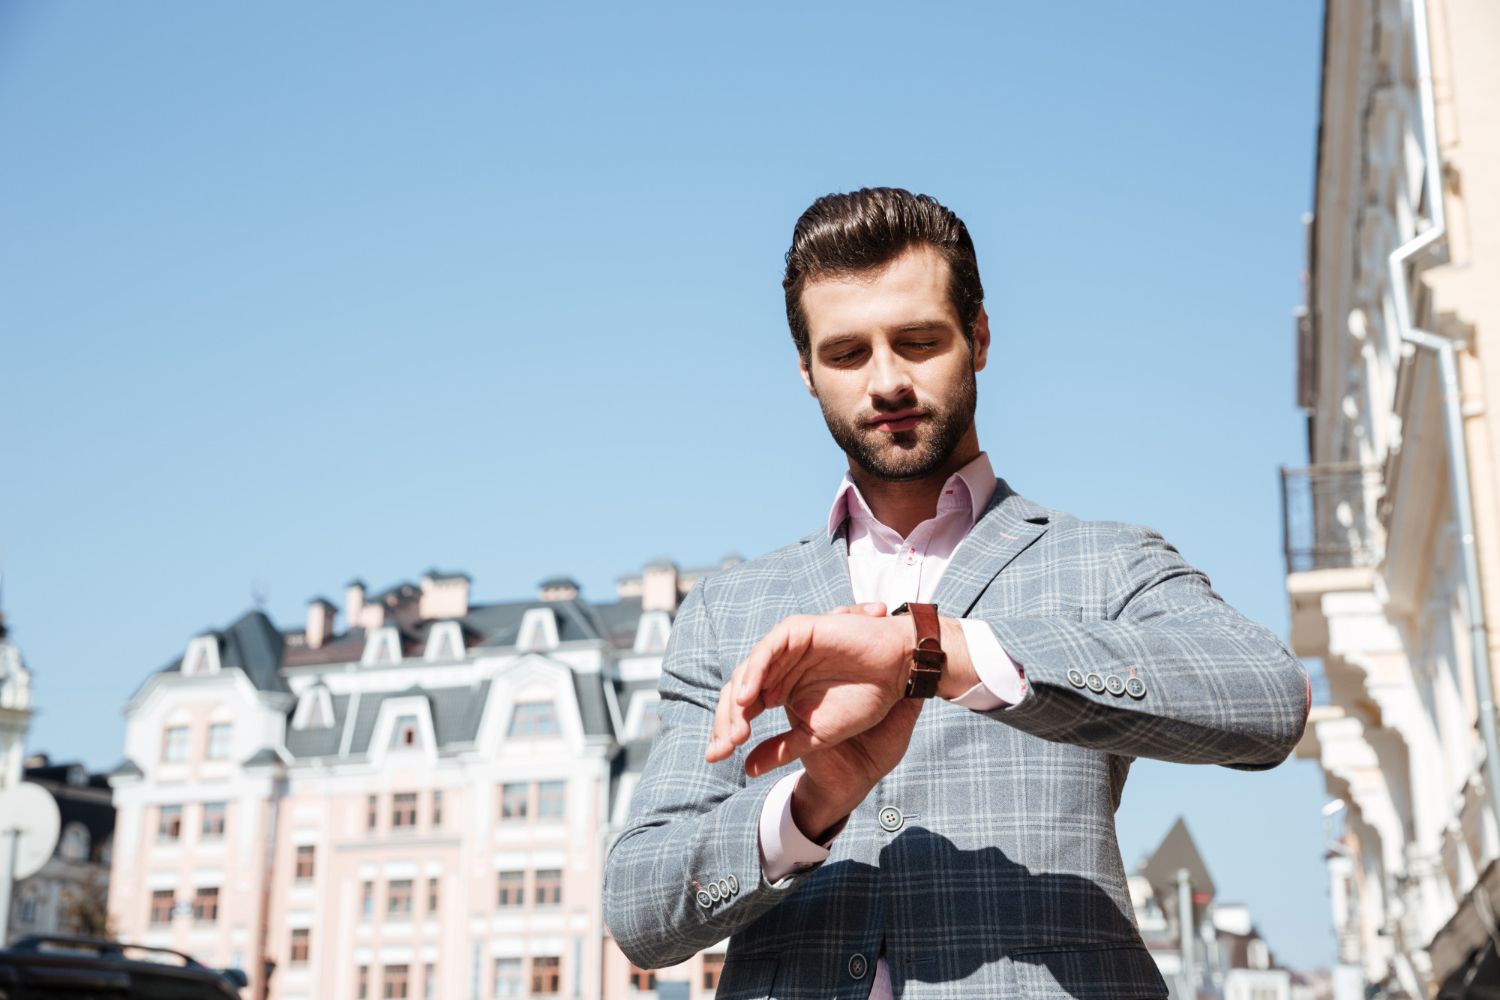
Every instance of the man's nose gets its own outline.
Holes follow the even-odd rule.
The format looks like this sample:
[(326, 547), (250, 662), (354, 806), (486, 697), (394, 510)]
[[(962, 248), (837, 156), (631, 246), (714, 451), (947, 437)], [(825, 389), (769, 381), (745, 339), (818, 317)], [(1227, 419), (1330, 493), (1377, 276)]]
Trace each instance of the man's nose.
[(901, 401), (912, 394), (912, 385), (909, 372), (905, 363), (895, 352), (884, 348), (873, 351), (869, 390), (872, 398), (894, 401)]

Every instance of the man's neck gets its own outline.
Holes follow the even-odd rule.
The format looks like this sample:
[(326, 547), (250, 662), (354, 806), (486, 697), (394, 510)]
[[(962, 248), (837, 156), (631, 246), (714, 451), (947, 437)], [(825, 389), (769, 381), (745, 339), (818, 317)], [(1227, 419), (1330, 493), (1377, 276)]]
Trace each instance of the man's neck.
[(877, 521), (906, 537), (922, 522), (935, 516), (943, 488), (950, 477), (981, 454), (977, 438), (971, 429), (940, 469), (920, 479), (895, 481), (877, 477), (852, 462), (848, 474)]

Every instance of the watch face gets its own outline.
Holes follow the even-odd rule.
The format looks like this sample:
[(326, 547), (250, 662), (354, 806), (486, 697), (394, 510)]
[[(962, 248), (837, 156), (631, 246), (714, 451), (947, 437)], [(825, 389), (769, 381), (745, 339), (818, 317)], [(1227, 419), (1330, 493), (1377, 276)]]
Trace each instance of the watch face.
[(891, 616), (905, 615), (910, 613), (910, 602), (904, 602), (897, 607), (897, 608), (890, 612)]

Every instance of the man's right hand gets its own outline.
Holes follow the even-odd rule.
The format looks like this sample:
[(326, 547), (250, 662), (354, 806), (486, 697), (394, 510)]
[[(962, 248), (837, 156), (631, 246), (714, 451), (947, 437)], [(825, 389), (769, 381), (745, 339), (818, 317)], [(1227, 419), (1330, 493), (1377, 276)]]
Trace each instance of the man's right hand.
[[(860, 804), (879, 781), (899, 763), (906, 751), (923, 703), (922, 699), (903, 699), (895, 704), (881, 721), (855, 736), (831, 747), (808, 752), (800, 758), (805, 772), (799, 779), (792, 795), (792, 816), (799, 830), (812, 841), (820, 842)], [(878, 618), (886, 615), (886, 606), (876, 603), (835, 609), (832, 614), (862, 614)], [(788, 705), (787, 712), (794, 725), (798, 724), (792, 706)]]

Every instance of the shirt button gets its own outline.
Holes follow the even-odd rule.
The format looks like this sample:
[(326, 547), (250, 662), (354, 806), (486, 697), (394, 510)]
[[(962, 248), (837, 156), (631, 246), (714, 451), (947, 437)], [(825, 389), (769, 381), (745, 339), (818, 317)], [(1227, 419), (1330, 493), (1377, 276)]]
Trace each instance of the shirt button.
[(848, 966), (848, 970), (851, 977), (855, 980), (862, 980), (868, 970), (868, 962), (864, 955), (860, 953), (856, 953), (849, 958)]
[(880, 810), (878, 816), (878, 821), (883, 830), (890, 832), (895, 832), (901, 828), (904, 823), (904, 817), (900, 809), (888, 805)]

